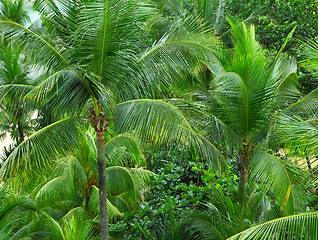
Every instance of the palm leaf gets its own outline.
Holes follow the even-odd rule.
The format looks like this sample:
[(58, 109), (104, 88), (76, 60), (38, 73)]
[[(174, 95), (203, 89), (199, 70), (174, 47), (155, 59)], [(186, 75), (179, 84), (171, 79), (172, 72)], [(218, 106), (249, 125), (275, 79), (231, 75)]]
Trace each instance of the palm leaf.
[[(91, 196), (89, 200), (89, 208), (95, 213), (99, 213), (99, 191), (97, 187), (96, 186), (92, 186)], [(119, 211), (117, 207), (115, 207), (108, 199), (107, 201), (107, 209), (108, 217), (110, 220), (114, 220), (120, 217), (121, 216), (121, 212)]]
[(293, 193), (293, 187), (287, 171), (282, 163), (275, 157), (267, 153), (256, 151), (251, 158), (250, 166), (252, 171), (250, 177), (262, 183), (266, 186), (267, 190), (272, 192), (277, 198), (278, 205), (280, 206), (282, 212), (286, 215), (290, 214), (294, 212), (295, 205)]
[(223, 157), (216, 147), (199, 133), (195, 132), (189, 123), (184, 117), (181, 112), (172, 105), (163, 101), (142, 99), (144, 100), (137, 100), (125, 102), (117, 105), (117, 116), (115, 123), (115, 125), (119, 132), (131, 132), (136, 134), (149, 143), (156, 144), (167, 142), (179, 141), (189, 147), (194, 147), (199, 155), (207, 159), (214, 167), (218, 171), (224, 171), (227, 167), (226, 163)]
[(271, 239), (318, 239), (318, 215), (316, 211), (311, 213), (305, 213), (276, 219), (250, 228), (227, 239), (229, 240), (242, 239), (251, 239), (255, 240), (260, 239), (264, 240)]
[(19, 145), (10, 155), (2, 167), (0, 171), (1, 178), (18, 176), (20, 171), (24, 172), (20, 176), (26, 184), (30, 179), (30, 174), (36, 172), (45, 170), (49, 171), (51, 165), (52, 158), (59, 156), (62, 152), (69, 153), (73, 151), (73, 147), (76, 143), (77, 139), (77, 128), (79, 117), (67, 118), (54, 123), (40, 130), (32, 135)]
[(207, 26), (200, 18), (193, 17), (189, 17), (183, 20), (177, 21), (172, 25), (167, 34), (164, 35), (161, 39), (156, 42), (140, 57), (139, 62), (143, 66), (141, 66), (145, 75), (145, 78), (153, 84), (158, 84), (158, 79), (165, 84), (169, 83), (175, 86), (182, 86), (183, 80), (186, 76), (185, 73), (190, 72), (187, 70), (196, 68), (198, 62), (206, 62), (206, 59), (213, 59), (213, 55), (219, 47), (219, 44), (217, 39), (213, 37), (211, 30)]
[(144, 163), (140, 144), (137, 140), (138, 139), (132, 136), (133, 135), (125, 134), (121, 134), (117, 136), (110, 139), (105, 145), (105, 150), (107, 165), (112, 166), (116, 165), (123, 166), (135, 166), (135, 165), (139, 166), (143, 164)]
[(303, 47), (305, 55), (308, 58), (300, 62), (301, 65), (306, 67), (309, 69), (317, 70), (318, 68), (318, 43), (314, 41), (308, 41), (308, 42), (303, 44)]
[(290, 149), (294, 153), (300, 152), (304, 152), (308, 153), (317, 151), (315, 146), (318, 142), (318, 136), (317, 123), (318, 113), (317, 115), (318, 107), (317, 109), (318, 103), (318, 90), (316, 89), (312, 91), (312, 92), (305, 96), (299, 101), (293, 104), (280, 113), (277, 121), (278, 123), (276, 127), (277, 130), (281, 136), (281, 141), (284, 142), (286, 147)]
[(63, 68), (69, 65), (68, 61), (64, 58), (59, 50), (55, 48), (54, 44), (53, 39), (46, 36), (44, 37), (42, 33), (38, 29), (31, 25), (30, 28), (25, 27), (11, 20), (4, 17), (1, 17), (0, 21), (1, 25), (1, 29), (4, 33), (7, 38), (12, 39), (16, 41), (20, 41), (28, 50), (29, 57), (30, 55), (32, 59), (37, 59), (38, 63), (44, 63), (48, 67)]

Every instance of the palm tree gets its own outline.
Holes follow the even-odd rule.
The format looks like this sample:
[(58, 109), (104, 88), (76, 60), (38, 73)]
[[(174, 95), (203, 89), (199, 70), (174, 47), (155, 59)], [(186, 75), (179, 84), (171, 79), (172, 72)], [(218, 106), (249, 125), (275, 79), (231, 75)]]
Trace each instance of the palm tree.
[[(5, 36), (25, 44), (26, 53), (34, 60), (44, 73), (39, 85), (26, 95), (26, 100), (49, 105), (52, 112), (66, 117), (40, 130), (20, 144), (1, 168), (1, 174), (5, 177), (13, 176), (22, 165), (28, 173), (36, 166), (40, 169), (50, 164), (50, 160), (61, 151), (72, 152), (77, 142), (77, 129), (84, 121), (89, 122), (96, 132), (96, 145), (98, 162), (100, 225), (102, 239), (108, 239), (107, 196), (105, 170), (105, 132), (115, 118), (118, 133), (132, 131), (136, 134), (142, 134), (142, 139), (156, 143), (165, 140), (176, 140), (185, 141), (190, 144), (211, 146), (199, 150), (221, 168), (223, 158), (210, 142), (201, 135), (198, 135), (176, 108), (165, 102), (146, 100), (132, 100), (115, 107), (115, 103), (119, 103), (124, 99), (133, 99), (142, 93), (146, 93), (145, 82), (153, 79), (151, 73), (158, 69), (154, 63), (158, 58), (168, 59), (168, 73), (176, 67), (178, 61), (184, 63), (184, 53), (190, 53), (193, 59), (202, 58), (202, 52), (212, 51), (215, 44), (213, 36), (206, 35), (207, 29), (195, 19), (190, 19), (171, 28), (172, 33), (165, 36), (151, 47), (138, 61), (137, 54), (141, 52), (143, 36), (139, 25), (145, 16), (138, 2), (130, 1), (69, 1), (37, 0), (33, 6), (41, 13), (45, 28), (40, 29), (33, 26), (27, 28), (5, 17), (0, 22)], [(137, 67), (139, 64), (147, 67), (145, 72), (139, 71)], [(173, 50), (176, 57), (172, 58), (164, 52)], [(183, 34), (183, 28), (187, 29), (188, 34)], [(164, 115), (157, 111), (164, 111)]]
[[(16, 140), (16, 145), (22, 142), (27, 132), (26, 131), (30, 126), (27, 122), (29, 113), (27, 105), (23, 102), (23, 98), (29, 91), (33, 89), (32, 82), (33, 82), (29, 75), (30, 73), (30, 65), (26, 63), (29, 61), (22, 53), (23, 51), (23, 45), (14, 42), (3, 37), (2, 36), (0, 43), (1, 47), (0, 56), (0, 63), (1, 67), (0, 74), (0, 96), (1, 110), (8, 122), (3, 122), (1, 128), (2, 130), (11, 132), (11, 138)], [(7, 18), (20, 24), (27, 24), (29, 20), (28, 14), (23, 0), (18, 0), (12, 1), (2, 0), (0, 3), (0, 13)]]
[[(234, 149), (228, 148), (228, 151), (236, 152), (237, 166), (240, 173), (239, 190), (239, 195), (241, 206), (246, 206), (246, 184), (249, 177), (258, 181), (267, 183), (268, 189), (277, 197), (282, 213), (287, 215), (294, 212), (294, 196), (293, 183), (284, 164), (274, 156), (262, 151), (268, 144), (270, 140), (270, 134), (275, 123), (274, 118), (284, 109), (298, 100), (301, 95), (297, 88), (296, 61), (282, 53), (284, 45), (276, 57), (271, 60), (267, 53), (256, 40), (253, 26), (248, 27), (244, 23), (237, 25), (230, 22), (231, 27), (233, 48), (221, 51), (217, 61), (213, 58), (206, 63), (210, 73), (210, 78), (203, 77), (203, 81), (200, 73), (193, 78), (189, 95), (192, 102), (186, 105), (193, 108), (195, 117), (192, 121), (200, 126), (204, 135), (217, 145), (223, 142), (223, 150), (232, 145)], [(186, 104), (181, 101), (183, 108)], [(291, 36), (291, 32), (287, 39)]]

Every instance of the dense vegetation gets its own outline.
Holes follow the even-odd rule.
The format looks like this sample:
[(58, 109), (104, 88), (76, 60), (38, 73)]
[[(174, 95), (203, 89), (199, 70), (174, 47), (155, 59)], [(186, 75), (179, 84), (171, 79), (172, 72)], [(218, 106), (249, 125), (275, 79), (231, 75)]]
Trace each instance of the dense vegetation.
[(317, 189), (318, 99), (317, 77), (318, 65), (317, 3), (313, 1), (231, 1), (203, 0), (169, 1), (134, 0), (130, 1), (54, 0), (0, 0), (0, 17), (0, 138), (9, 133), (14, 143), (1, 155), (0, 239), (239, 239), (318, 239)]

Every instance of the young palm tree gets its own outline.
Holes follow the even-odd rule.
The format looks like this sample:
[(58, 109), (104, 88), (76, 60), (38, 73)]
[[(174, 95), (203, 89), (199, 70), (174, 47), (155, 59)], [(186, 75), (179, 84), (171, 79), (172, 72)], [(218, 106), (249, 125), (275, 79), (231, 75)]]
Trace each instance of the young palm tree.
[[(95, 141), (91, 130), (80, 133), (79, 142), (75, 153), (71, 156), (66, 156), (56, 161), (53, 172), (47, 179), (39, 185), (33, 193), (35, 196), (35, 200), (42, 204), (43, 209), (54, 209), (55, 216), (58, 208), (53, 207), (65, 204), (63, 212), (67, 206), (70, 206), (67, 213), (60, 213), (70, 217), (75, 212), (81, 212), (89, 218), (95, 218), (98, 214), (98, 191), (97, 178), (98, 174), (97, 163), (97, 157)], [(124, 211), (131, 211), (140, 203), (142, 198), (141, 193), (149, 182), (149, 176), (154, 174), (146, 170), (135, 168), (126, 168), (125, 165), (129, 165), (138, 166), (142, 161), (142, 156), (138, 144), (134, 138), (128, 134), (122, 134), (111, 139), (105, 144), (106, 162), (107, 194), (107, 204), (108, 218), (114, 220), (121, 216)]]
[[(72, 152), (77, 142), (77, 129), (84, 121), (89, 122), (96, 132), (96, 145), (98, 162), (100, 225), (101, 239), (108, 239), (107, 196), (105, 170), (105, 133), (109, 125), (115, 118), (118, 132), (132, 131), (136, 134), (140, 134), (145, 140), (155, 143), (165, 140), (175, 140), (186, 141), (190, 145), (208, 145), (200, 151), (213, 161), (221, 169), (224, 165), (224, 159), (211, 143), (201, 135), (196, 133), (179, 111), (166, 102), (147, 100), (132, 100), (125, 103), (120, 103), (124, 99), (133, 99), (146, 92), (145, 82), (156, 79), (152, 77), (157, 68), (155, 61), (159, 59), (166, 59), (167, 73), (171, 73), (179, 63), (189, 66), (193, 60), (185, 62), (184, 53), (189, 54), (195, 59), (202, 58), (202, 52), (211, 52), (215, 44), (213, 36), (205, 34), (209, 31), (196, 19), (189, 18), (178, 26), (171, 27), (171, 32), (157, 42), (143, 55), (138, 59), (138, 53), (142, 52), (143, 40), (140, 23), (146, 16), (139, 1), (81, 1), (73, 0), (69, 1), (37, 0), (33, 6), (41, 12), (44, 27), (40, 30), (34, 26), (27, 28), (5, 17), (0, 21), (3, 33), (7, 38), (14, 39), (25, 44), (26, 52), (36, 63), (44, 74), (40, 84), (27, 94), (26, 99), (35, 102), (48, 105), (55, 114), (62, 113), (65, 118), (42, 129), (21, 143), (1, 168), (1, 174), (5, 177), (14, 176), (22, 165), (26, 171), (33, 171), (34, 166), (40, 169), (49, 165), (51, 158), (61, 151)], [(141, 69), (146, 71), (139, 71), (137, 65), (149, 66)], [(188, 30), (186, 35), (182, 29)]]
[(296, 62), (290, 57), (282, 54), (282, 48), (276, 58), (271, 61), (267, 53), (256, 40), (253, 26), (248, 27), (244, 24), (236, 25), (230, 22), (231, 25), (233, 48), (221, 51), (217, 62), (213, 58), (206, 64), (210, 73), (208, 78), (199, 74), (192, 79), (202, 79), (202, 81), (193, 80), (191, 91), (188, 95), (197, 102), (189, 104), (197, 113), (193, 121), (200, 125), (208, 139), (215, 142), (223, 142), (226, 146), (233, 146), (237, 154), (237, 166), (240, 173), (239, 190), (239, 196), (242, 207), (246, 205), (246, 184), (249, 177), (265, 183), (270, 191), (276, 196), (282, 212), (287, 215), (294, 212), (294, 192), (291, 179), (283, 163), (277, 158), (267, 153), (262, 151), (268, 143), (275, 117), (285, 108), (298, 100), (301, 95), (297, 88)]

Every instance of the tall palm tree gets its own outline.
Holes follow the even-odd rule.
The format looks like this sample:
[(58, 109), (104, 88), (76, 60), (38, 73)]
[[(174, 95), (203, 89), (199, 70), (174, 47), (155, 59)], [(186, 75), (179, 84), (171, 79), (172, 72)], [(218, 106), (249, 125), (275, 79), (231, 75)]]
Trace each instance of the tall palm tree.
[[(3, 17), (1, 21), (1, 27), (5, 36), (25, 44), (26, 53), (32, 58), (45, 74), (42, 75), (41, 83), (28, 93), (25, 99), (35, 102), (49, 105), (52, 112), (59, 113), (67, 117), (42, 129), (24, 141), (19, 146), (11, 155), (1, 169), (2, 176), (8, 177), (16, 174), (18, 168), (22, 165), (26, 171), (31, 171), (34, 166), (41, 168), (49, 165), (51, 158), (61, 151), (71, 152), (77, 141), (77, 129), (84, 121), (89, 122), (96, 132), (96, 143), (98, 164), (99, 190), (100, 226), (102, 239), (108, 239), (107, 196), (105, 170), (105, 133), (114, 118), (118, 132), (132, 131), (136, 134), (142, 134), (143, 139), (155, 143), (165, 140), (174, 140), (187, 141), (189, 146), (192, 144), (209, 146), (200, 151), (221, 168), (224, 167), (224, 159), (211, 143), (201, 135), (196, 133), (179, 111), (166, 102), (147, 100), (132, 100), (125, 103), (120, 103), (123, 99), (133, 99), (147, 91), (145, 84), (149, 80), (154, 85), (156, 79), (151, 75), (159, 69), (154, 61), (165, 58), (167, 67), (166, 73), (170, 73), (175, 70), (178, 63), (189, 66), (192, 61), (185, 61), (185, 53), (190, 54), (193, 59), (202, 58), (202, 52), (211, 52), (216, 44), (213, 36), (205, 34), (210, 32), (196, 19), (190, 18), (176, 26), (171, 27), (170, 32), (149, 48), (147, 52), (140, 57), (135, 57), (142, 52), (143, 42), (143, 37), (140, 26), (141, 22), (147, 15), (147, 5), (143, 5), (138, 1), (80, 1), (74, 0), (68, 1), (36, 0), (34, 6), (41, 14), (45, 28), (39, 29), (34, 26), (27, 28), (7, 18)], [(139, 71), (137, 66), (142, 66), (143, 71)], [(171, 80), (168, 74), (165, 80)], [(120, 104), (115, 108), (115, 102)], [(187, 34), (182, 30), (187, 29)], [(161, 114), (159, 110), (166, 114)]]

